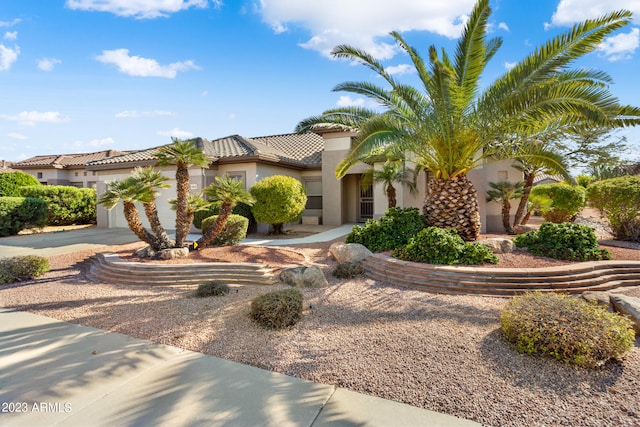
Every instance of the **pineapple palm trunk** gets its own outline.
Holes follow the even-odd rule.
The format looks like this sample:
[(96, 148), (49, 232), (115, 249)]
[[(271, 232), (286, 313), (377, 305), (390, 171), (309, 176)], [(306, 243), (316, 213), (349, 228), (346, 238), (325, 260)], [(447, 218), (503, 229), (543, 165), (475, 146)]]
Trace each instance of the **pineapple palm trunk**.
[(503, 225), (504, 229), (507, 234), (514, 234), (513, 229), (510, 223), (510, 218), (511, 204), (508, 198), (507, 198), (503, 201), (502, 212), (502, 217)]
[(232, 213), (233, 209), (233, 204), (225, 202), (221, 206), (215, 223), (212, 229), (195, 242), (195, 247), (205, 246), (212, 242), (220, 233), (226, 224), (229, 217)]
[(388, 184), (386, 190), (386, 192), (388, 200), (388, 208), (392, 208), (396, 207), (397, 203), (396, 190), (394, 186), (390, 184)]
[(126, 219), (130, 229), (139, 239), (150, 245), (153, 250), (161, 250), (159, 240), (142, 225), (138, 211), (133, 202), (123, 202), (125, 219)]
[(526, 224), (528, 217), (526, 214), (528, 202), (529, 197), (534, 183), (535, 175), (530, 173), (525, 173), (525, 181), (524, 190), (517, 209), (514, 219), (513, 226)]
[(189, 187), (190, 181), (188, 168), (178, 165), (176, 172), (176, 189), (177, 193), (176, 198), (176, 234), (175, 245), (177, 248), (186, 246), (186, 240), (191, 224), (188, 213), (188, 201)]
[(149, 221), (152, 232), (154, 233), (159, 243), (159, 249), (167, 249), (173, 247), (173, 243), (160, 221), (158, 216), (157, 205), (154, 199), (153, 201), (144, 204), (145, 213)]
[(463, 239), (467, 241), (475, 241), (480, 235), (480, 216), (476, 189), (466, 175), (460, 175), (449, 179), (434, 179), (428, 183), (423, 212), (427, 226), (434, 226), (442, 228), (455, 228)]

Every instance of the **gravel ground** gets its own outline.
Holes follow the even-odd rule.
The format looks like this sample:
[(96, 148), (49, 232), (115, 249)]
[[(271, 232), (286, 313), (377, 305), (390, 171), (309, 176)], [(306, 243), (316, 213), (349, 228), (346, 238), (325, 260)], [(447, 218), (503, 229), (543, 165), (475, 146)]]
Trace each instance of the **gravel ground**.
[[(50, 258), (52, 271), (38, 280), (0, 287), (0, 305), (204, 353), (306, 379), (326, 383), (495, 426), (640, 426), (640, 339), (622, 361), (610, 362), (597, 370), (588, 370), (544, 358), (519, 355), (501, 337), (498, 318), (506, 299), (470, 296), (444, 296), (409, 290), (363, 278), (339, 281), (331, 276), (335, 263), (327, 255), (328, 244), (315, 244), (304, 247), (278, 251), (278, 262), (285, 265), (292, 259), (319, 263), (323, 268), (331, 286), (321, 289), (304, 289), (305, 309), (302, 321), (285, 331), (266, 331), (253, 324), (248, 317), (250, 300), (256, 295), (283, 287), (238, 286), (228, 296), (201, 299), (193, 297), (193, 288), (122, 286), (85, 281), (83, 274), (90, 251)], [(611, 248), (618, 259), (640, 259), (640, 250)], [(516, 254), (516, 264), (544, 262)], [(640, 286), (621, 291), (640, 298)], [(111, 249), (128, 253), (136, 244)], [(214, 257), (213, 253), (201, 252), (201, 256)], [(237, 260), (240, 254), (226, 255)]]

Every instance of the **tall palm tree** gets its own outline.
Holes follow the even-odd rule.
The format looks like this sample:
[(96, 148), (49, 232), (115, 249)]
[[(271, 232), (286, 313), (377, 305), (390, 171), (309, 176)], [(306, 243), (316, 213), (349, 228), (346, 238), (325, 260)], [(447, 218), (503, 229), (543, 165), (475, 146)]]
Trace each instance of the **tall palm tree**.
[(243, 182), (226, 176), (224, 177), (215, 177), (215, 182), (204, 190), (204, 192), (211, 202), (220, 205), (218, 216), (211, 230), (194, 243), (194, 250), (201, 246), (205, 246), (215, 239), (222, 230), (226, 224), (228, 219), (237, 203), (243, 203), (251, 206), (255, 201), (249, 192), (245, 190)]
[(416, 162), (435, 176), (428, 184), (423, 212), (428, 225), (456, 228), (465, 240), (476, 240), (480, 227), (477, 193), (466, 173), (489, 160), (513, 157), (521, 139), (541, 139), (560, 134), (570, 127), (592, 124), (606, 126), (639, 124), (640, 109), (633, 107), (617, 107), (617, 117), (610, 117), (611, 107), (619, 104), (606, 87), (611, 79), (603, 72), (581, 69), (569, 70), (570, 63), (595, 49), (607, 35), (629, 23), (633, 15), (627, 11), (620, 11), (576, 25), (569, 31), (550, 40), (481, 91), (481, 76), (486, 66), (502, 44), (500, 38), (487, 39), (488, 19), (491, 13), (488, 0), (478, 0), (464, 28), (453, 57), (433, 46), (429, 47), (428, 65), (397, 31), (390, 34), (411, 59), (422, 85), (422, 91), (398, 82), (371, 54), (344, 44), (333, 49), (332, 56), (360, 62), (378, 74), (389, 88), (366, 82), (346, 82), (335, 86), (334, 91), (345, 91), (368, 97), (383, 107), (383, 112), (363, 107), (348, 107), (333, 109), (299, 122), (296, 131), (307, 131), (319, 126), (328, 126), (359, 130), (349, 153), (337, 169), (336, 176), (340, 179), (361, 158), (379, 147), (396, 145), (413, 154)]
[(176, 232), (175, 247), (184, 247), (186, 244), (186, 238), (192, 225), (188, 211), (189, 207), (188, 197), (190, 184), (189, 169), (192, 165), (203, 167), (208, 167), (209, 160), (196, 140), (181, 140), (177, 138), (172, 138), (172, 144), (161, 147), (156, 155), (157, 159), (157, 165), (162, 166), (176, 164)]
[(524, 183), (520, 181), (516, 183), (512, 183), (507, 181), (501, 181), (496, 183), (490, 182), (489, 185), (492, 189), (487, 191), (487, 201), (495, 201), (502, 204), (502, 220), (504, 229), (507, 234), (513, 234), (513, 229), (510, 222), (511, 200), (521, 198), (524, 191)]
[(173, 247), (174, 244), (159, 220), (156, 199), (160, 189), (171, 188), (167, 182), (170, 178), (163, 176), (161, 172), (156, 170), (150, 167), (137, 167), (132, 171), (131, 176), (142, 188), (150, 193), (153, 197), (147, 197), (147, 199), (143, 204), (144, 210), (152, 231), (158, 239), (160, 247), (155, 249), (167, 249)]
[(377, 169), (373, 166), (364, 174), (361, 183), (364, 187), (374, 183), (383, 183), (385, 194), (388, 200), (388, 208), (396, 207), (397, 203), (397, 193), (394, 184), (406, 185), (412, 193), (417, 192), (417, 187), (415, 181), (415, 174), (409, 169), (405, 165), (403, 161), (389, 159), (383, 164), (381, 169)]
[(153, 197), (152, 193), (145, 188), (133, 177), (130, 176), (122, 180), (113, 181), (107, 184), (107, 190), (98, 201), (99, 204), (103, 204), (109, 210), (116, 206), (118, 203), (122, 202), (124, 210), (124, 215), (131, 231), (141, 240), (149, 244), (152, 249), (157, 250), (161, 249), (161, 245), (159, 240), (154, 234), (150, 232), (143, 226), (135, 202), (146, 203)]
[[(205, 210), (211, 206), (211, 202), (204, 200), (201, 194), (197, 194), (189, 193), (187, 197), (187, 201), (186, 220), (189, 224), (193, 223), (195, 212)], [(172, 210), (177, 210), (177, 200), (172, 198), (169, 202)]]

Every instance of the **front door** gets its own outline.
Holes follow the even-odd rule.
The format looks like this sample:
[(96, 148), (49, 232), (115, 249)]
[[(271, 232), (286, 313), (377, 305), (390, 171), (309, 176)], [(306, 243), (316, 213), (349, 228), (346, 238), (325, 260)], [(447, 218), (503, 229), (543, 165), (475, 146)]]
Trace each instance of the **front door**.
[(364, 187), (359, 183), (359, 209), (358, 222), (364, 222), (369, 219), (373, 218), (374, 207), (373, 200), (373, 186), (374, 185), (370, 184)]

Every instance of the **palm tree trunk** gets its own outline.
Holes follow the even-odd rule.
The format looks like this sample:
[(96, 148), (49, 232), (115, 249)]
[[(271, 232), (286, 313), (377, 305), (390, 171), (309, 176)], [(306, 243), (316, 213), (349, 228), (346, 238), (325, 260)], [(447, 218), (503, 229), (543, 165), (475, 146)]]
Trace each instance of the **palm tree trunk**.
[(177, 248), (186, 246), (186, 240), (191, 224), (188, 217), (188, 197), (190, 180), (188, 168), (178, 164), (176, 171), (176, 238), (175, 245)]
[(522, 224), (523, 225), (527, 223), (524, 217), (527, 211), (528, 200), (532, 189), (535, 177), (534, 173), (524, 173), (525, 180), (524, 191), (519, 203), (518, 208), (515, 215), (513, 224), (514, 226)]
[(507, 234), (514, 234), (513, 229), (510, 223), (510, 218), (511, 204), (508, 198), (507, 199), (503, 200), (502, 213), (502, 217), (503, 225), (504, 229)]
[(142, 225), (138, 211), (133, 202), (123, 202), (125, 219), (126, 219), (130, 229), (139, 239), (150, 245), (153, 250), (159, 250), (159, 240)]
[(158, 249), (167, 249), (173, 247), (173, 243), (159, 220), (156, 202), (155, 199), (152, 201), (144, 204), (145, 213), (149, 221), (152, 232), (154, 233), (158, 240), (160, 248)]
[(455, 228), (463, 239), (467, 241), (476, 241), (480, 233), (480, 219), (477, 193), (472, 183), (465, 174), (449, 179), (434, 179), (429, 182), (423, 210), (427, 226), (434, 226), (442, 228)]
[(388, 199), (388, 208), (391, 208), (396, 207), (397, 203), (396, 194), (396, 190), (394, 186), (390, 183), (387, 186), (386, 190), (386, 194)]
[(211, 230), (195, 242), (195, 246), (196, 248), (200, 246), (204, 247), (213, 241), (220, 233), (226, 224), (229, 217), (232, 214), (233, 208), (232, 204), (224, 202), (221, 206), (215, 223)]

